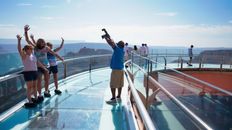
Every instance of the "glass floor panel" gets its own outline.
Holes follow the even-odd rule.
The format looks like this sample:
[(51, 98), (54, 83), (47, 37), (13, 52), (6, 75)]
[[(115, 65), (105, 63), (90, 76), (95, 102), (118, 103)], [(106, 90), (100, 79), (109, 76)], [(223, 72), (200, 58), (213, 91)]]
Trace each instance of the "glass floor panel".
[(96, 130), (100, 129), (101, 130), (113, 129), (118, 130), (127, 130), (127, 127), (124, 109), (122, 104), (118, 103), (113, 105), (109, 105), (104, 102), (109, 99), (110, 99), (111, 95), (109, 85), (109, 81), (111, 70), (109, 69), (101, 69), (90, 72), (92, 73), (79, 74), (69, 79), (63, 80), (59, 83), (59, 87), (62, 92), (62, 95), (54, 95), (54, 87), (50, 89), (51, 91), (51, 98), (45, 98), (44, 103), (38, 104), (36, 108), (27, 109), (23, 107), (21, 108), (9, 117), (1, 122), (0, 123), (0, 130), (15, 129), (15, 130), (22, 129), (39, 129), (43, 130), (52, 129), (71, 129)]

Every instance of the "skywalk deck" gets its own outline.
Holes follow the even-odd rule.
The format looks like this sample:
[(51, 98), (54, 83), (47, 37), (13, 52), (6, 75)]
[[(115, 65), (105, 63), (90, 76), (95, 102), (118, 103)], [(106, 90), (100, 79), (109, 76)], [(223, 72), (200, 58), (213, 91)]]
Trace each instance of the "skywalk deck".
[[(101, 130), (107, 130), (111, 129), (120, 130), (128, 129), (126, 118), (123, 107), (123, 102), (112, 105), (105, 104), (105, 100), (111, 99), (111, 94), (109, 86), (110, 72), (112, 71), (108, 68), (104, 69), (100, 69), (90, 72), (92, 73), (87, 72), (81, 73), (67, 78), (59, 82), (59, 87), (63, 93), (60, 95), (54, 95), (54, 87), (50, 85), (51, 98), (45, 98), (44, 102), (40, 104), (35, 108), (27, 109), (22, 107), (13, 114), (6, 119), (0, 122), (0, 130), (13, 129), (70, 129)], [(17, 104), (22, 106), (23, 103)], [(125, 95), (125, 92), (121, 95)]]

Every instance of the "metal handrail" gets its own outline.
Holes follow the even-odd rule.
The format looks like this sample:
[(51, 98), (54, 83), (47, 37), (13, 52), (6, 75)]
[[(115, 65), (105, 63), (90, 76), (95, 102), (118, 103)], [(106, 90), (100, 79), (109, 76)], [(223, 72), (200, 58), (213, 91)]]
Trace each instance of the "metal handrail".
[[(65, 70), (64, 68), (64, 74), (66, 74), (66, 64), (65, 66), (66, 63), (71, 61), (83, 59), (92, 58), (101, 57), (106, 56), (110, 56), (113, 54), (106, 54), (102, 55), (98, 55), (86, 56), (74, 58), (64, 60), (63, 64), (64, 63)], [(19, 71), (5, 76), (3, 76), (0, 78), (0, 82), (2, 82), (9, 79), (22, 75), (20, 73), (23, 71)], [(62, 64), (62, 61), (57, 61), (57, 64)]]
[(161, 91), (162, 91), (172, 100), (183, 110), (188, 114), (190, 115), (190, 117), (196, 121), (202, 126), (208, 130), (214, 130), (209, 126), (202, 120), (190, 110), (176, 98), (167, 90), (152, 77), (148, 75), (148, 73), (142, 69), (139, 65), (132, 63), (134, 65), (140, 69), (145, 75), (149, 77), (149, 78), (152, 82), (155, 85), (161, 89)]
[[(141, 117), (142, 117), (143, 122), (147, 130), (156, 130), (152, 121), (146, 109), (143, 104), (143, 103), (140, 98), (135, 88), (133, 83), (132, 82), (132, 81), (129, 76), (127, 68), (125, 71), (126, 77), (130, 86), (131, 91), (135, 101), (137, 105), (137, 107)], [(128, 60), (130, 61), (125, 62), (126, 65), (128, 63), (132, 60)]]
[[(232, 96), (232, 93), (226, 90), (220, 88), (214, 85), (207, 82), (201, 80), (189, 75), (174, 69), (167, 66), (165, 67), (177, 73), (187, 77), (201, 83), (212, 88), (224, 93), (228, 95)], [(150, 59), (150, 61), (155, 62), (158, 64), (160, 64), (155, 61)]]
[[(166, 64), (164, 67), (165, 68), (167, 68), (177, 73), (187, 77), (203, 84), (210, 87), (211, 88), (215, 89), (219, 91), (228, 95), (232, 96), (232, 92), (230, 92), (226, 90), (220, 88), (214, 85), (209, 83), (196, 78), (192, 76), (191, 76), (179, 71), (167, 66)], [(158, 64), (160, 64), (162, 67), (163, 65), (158, 62), (155, 61), (146, 57), (145, 57), (138, 55), (140, 57), (155, 63)]]
[[(98, 55), (86, 56), (74, 58), (68, 59), (65, 60), (64, 63), (76, 60), (81, 59), (92, 58), (106, 56), (111, 56), (113, 54), (105, 54), (103, 55)], [(61, 62), (60, 60), (59, 62)]]

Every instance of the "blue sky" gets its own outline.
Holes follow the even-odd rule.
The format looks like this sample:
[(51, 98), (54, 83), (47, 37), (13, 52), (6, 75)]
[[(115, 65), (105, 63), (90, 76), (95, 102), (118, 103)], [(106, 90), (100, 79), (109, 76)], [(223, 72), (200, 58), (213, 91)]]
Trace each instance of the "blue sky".
[(101, 38), (102, 33), (101, 29), (106, 28), (109, 32), (115, 41), (123, 40), (131, 44), (136, 44), (147, 43), (148, 45), (167, 46), (185, 46), (187, 47), (193, 44), (197, 47), (232, 47), (232, 0), (0, 0), (0, 38), (15, 38), (16, 33), (23, 34), (23, 26), (28, 23), (31, 27), (30, 33), (34, 33), (35, 37), (40, 37), (51, 40), (61, 39), (59, 38), (63, 36), (65, 40), (84, 40), (88, 42), (104, 42)]

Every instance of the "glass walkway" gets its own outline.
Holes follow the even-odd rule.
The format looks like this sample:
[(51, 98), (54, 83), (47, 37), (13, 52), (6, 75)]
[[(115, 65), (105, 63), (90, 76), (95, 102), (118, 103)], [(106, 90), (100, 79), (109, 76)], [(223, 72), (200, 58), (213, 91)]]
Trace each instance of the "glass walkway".
[[(0, 130), (16, 129), (14, 130), (23, 129), (65, 129), (88, 130), (108, 130), (112, 129), (119, 130), (127, 130), (128, 128), (123, 106), (123, 102), (111, 105), (105, 103), (105, 101), (111, 98), (111, 95), (109, 85), (109, 79), (111, 70), (108, 68), (103, 69), (99, 69), (91, 72), (81, 73), (60, 81), (59, 86), (63, 93), (60, 95), (55, 95), (53, 91), (54, 87), (50, 86), (52, 98), (45, 98), (44, 102), (40, 104), (35, 108), (26, 109), (22, 107), (6, 119), (0, 122)], [(123, 95), (125, 96), (125, 91), (123, 91)], [(24, 105), (19, 103), (18, 105)]]

